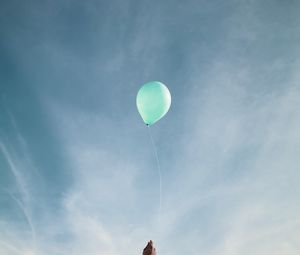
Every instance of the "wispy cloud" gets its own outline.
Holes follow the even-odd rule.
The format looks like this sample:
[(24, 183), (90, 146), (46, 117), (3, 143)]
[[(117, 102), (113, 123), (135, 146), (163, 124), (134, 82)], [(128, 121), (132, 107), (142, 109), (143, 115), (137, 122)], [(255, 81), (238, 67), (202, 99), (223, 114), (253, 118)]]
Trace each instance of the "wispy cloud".
[[(0, 141), (0, 151), (4, 156), (7, 162), (12, 173), (15, 178), (18, 190), (18, 194), (21, 198), (17, 198), (10, 190), (4, 190), (11, 199), (16, 203), (23, 214), (28, 224), (29, 228), (31, 232), (32, 244), (34, 250), (36, 246), (36, 233), (34, 225), (32, 220), (31, 213), (30, 202), (31, 204), (31, 197), (27, 185), (26, 179), (23, 175), (24, 171), (24, 167), (19, 167), (20, 164), (24, 166), (24, 162), (20, 162), (10, 153), (5, 145)], [(6, 246), (11, 248), (15, 246), (7, 244)], [(18, 250), (16, 247), (14, 250)]]
[[(12, 110), (8, 115), (11, 137), (5, 137), (5, 132), (1, 132), (0, 150), (5, 166), (14, 178), (18, 192), (6, 191), (26, 222), (6, 221), (7, 215), (1, 215), (0, 253), (37, 255), (96, 254), (116, 255), (121, 253), (140, 254), (147, 240), (154, 239), (160, 254), (207, 254), (211, 255), (260, 254), (290, 255), (299, 254), (300, 219), (299, 194), (300, 102), (299, 65), (287, 50), (282, 50), (282, 44), (296, 52), (298, 48), (294, 45), (292, 5), (258, 1), (221, 3), (217, 1), (210, 3), (191, 1), (176, 4), (112, 3), (107, 14), (101, 5), (94, 1), (84, 4), (79, 1), (74, 4), (50, 5), (53, 12), (42, 18), (54, 26), (39, 38), (43, 43), (31, 50), (47, 68), (41, 68), (42, 64), (30, 65), (23, 70), (34, 74), (32, 88), (38, 95), (43, 114), (47, 119), (52, 133), (59, 141), (59, 150), (63, 155), (61, 165), (55, 169), (46, 168), (51, 162), (43, 162), (45, 169), (37, 169), (31, 148), (28, 144), (29, 137), (25, 137)], [(163, 182), (163, 204), (160, 225), (158, 219), (158, 183), (155, 162), (146, 130), (138, 120), (134, 99), (138, 83), (157, 77), (169, 81), (174, 102), (167, 118), (153, 128), (162, 168)], [(49, 197), (53, 183), (39, 171), (51, 171), (64, 185), (64, 189), (58, 190), (54, 199)], [(43, 195), (36, 183), (43, 179), (48, 184), (44, 191), (49, 194)], [(19, 56), (21, 64), (27, 63), (31, 53), (24, 52)], [(81, 15), (75, 15), (78, 29), (73, 30), (73, 11)], [(47, 155), (49, 145), (45, 142), (39, 146)], [(282, 8), (290, 14), (286, 20)], [(125, 22), (119, 27), (115, 20)], [(35, 7), (31, 5), (30, 13), (34, 13)], [(120, 17), (110, 13), (123, 13)], [(76, 39), (81, 30), (82, 36)]]

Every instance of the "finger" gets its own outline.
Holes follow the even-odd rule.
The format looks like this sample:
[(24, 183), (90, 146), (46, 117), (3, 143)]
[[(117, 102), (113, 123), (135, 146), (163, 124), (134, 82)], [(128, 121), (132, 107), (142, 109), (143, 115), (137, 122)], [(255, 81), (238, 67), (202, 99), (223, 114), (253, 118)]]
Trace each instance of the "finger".
[(149, 241), (144, 249), (144, 251), (152, 250), (152, 246)]
[(151, 254), (156, 255), (156, 250), (157, 249), (153, 248), (153, 253)]
[(147, 246), (152, 247), (153, 247), (153, 242), (154, 241), (150, 240), (147, 245)]

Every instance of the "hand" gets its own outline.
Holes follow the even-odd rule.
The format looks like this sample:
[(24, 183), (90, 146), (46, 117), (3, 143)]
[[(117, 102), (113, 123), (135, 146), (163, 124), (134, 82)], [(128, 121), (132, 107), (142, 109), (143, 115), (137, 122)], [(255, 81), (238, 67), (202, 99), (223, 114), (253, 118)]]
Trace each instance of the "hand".
[(152, 240), (150, 240), (147, 245), (144, 249), (143, 251), (143, 255), (156, 255), (156, 250), (153, 246), (153, 244)]

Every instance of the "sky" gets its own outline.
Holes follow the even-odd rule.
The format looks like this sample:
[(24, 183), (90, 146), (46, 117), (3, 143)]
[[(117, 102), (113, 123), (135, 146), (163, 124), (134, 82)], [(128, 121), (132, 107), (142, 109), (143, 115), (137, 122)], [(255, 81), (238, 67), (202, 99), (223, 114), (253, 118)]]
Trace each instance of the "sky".
[[(2, 1), (0, 6), (0, 254), (11, 255), (100, 255), (141, 254), (148, 240), (153, 239), (159, 255), (251, 255), (298, 255), (300, 251), (300, 48), (300, 2), (296, 0), (227, 0), (146, 1), (142, 0), (52, 0)], [(162, 171), (162, 209), (159, 215), (159, 181), (155, 157), (148, 131), (136, 109), (136, 93), (145, 82), (157, 80), (167, 85), (172, 95), (172, 105), (167, 115), (151, 127)]]

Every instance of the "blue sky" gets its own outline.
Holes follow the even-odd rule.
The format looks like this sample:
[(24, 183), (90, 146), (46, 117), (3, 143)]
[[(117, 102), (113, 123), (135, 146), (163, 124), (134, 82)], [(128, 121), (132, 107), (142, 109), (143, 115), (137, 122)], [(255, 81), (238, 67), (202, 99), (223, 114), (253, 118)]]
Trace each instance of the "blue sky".
[[(300, 2), (295, 0), (211, 1), (116, 1), (77, 0), (45, 1), (10, 1), (0, 2), (0, 254), (45, 255), (85, 254), (96, 255), (140, 254), (147, 241), (153, 239), (160, 254), (248, 255), (252, 254), (295, 255), (300, 253), (300, 78), (299, 74), (300, 38)], [(169, 113), (151, 128), (162, 168), (162, 213), (159, 221), (159, 184), (154, 154), (149, 137), (135, 106), (136, 93), (142, 84), (152, 80), (160, 80), (168, 86), (172, 95), (172, 105)]]

